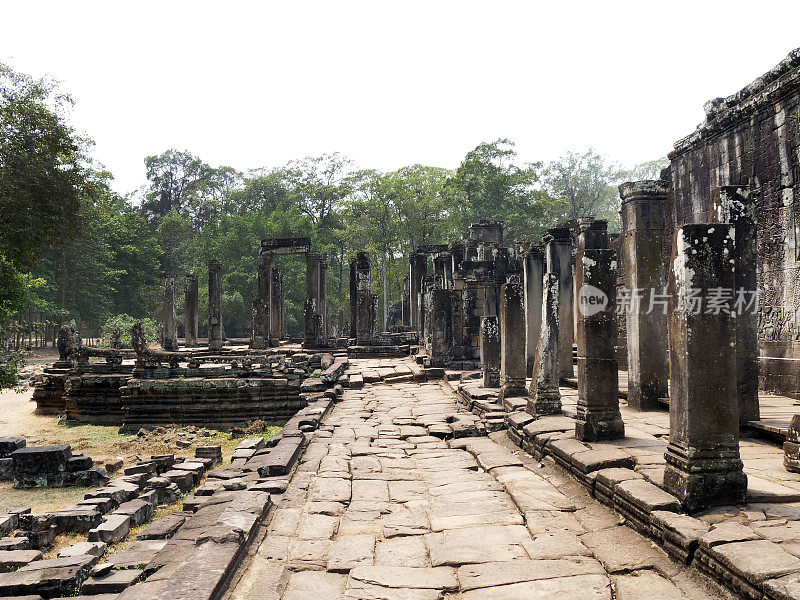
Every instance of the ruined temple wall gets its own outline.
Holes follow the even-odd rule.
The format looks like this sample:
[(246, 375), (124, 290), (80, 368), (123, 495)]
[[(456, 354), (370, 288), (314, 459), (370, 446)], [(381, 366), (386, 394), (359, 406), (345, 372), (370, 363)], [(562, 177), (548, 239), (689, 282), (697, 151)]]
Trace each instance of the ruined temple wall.
[[(706, 104), (706, 120), (694, 133), (679, 141), (670, 155), (669, 177), (673, 191), (667, 226), (667, 232), (683, 224), (714, 221), (709, 212), (712, 189), (726, 185), (749, 186), (758, 201), (758, 285), (761, 293), (759, 315), (759, 344), (762, 361), (762, 379), (776, 369), (786, 370), (787, 365), (770, 364), (770, 358), (800, 358), (800, 205), (800, 139), (798, 130), (800, 119), (800, 50), (796, 50), (775, 68), (738, 93), (727, 98), (714, 100)], [(796, 378), (789, 387), (796, 387)]]

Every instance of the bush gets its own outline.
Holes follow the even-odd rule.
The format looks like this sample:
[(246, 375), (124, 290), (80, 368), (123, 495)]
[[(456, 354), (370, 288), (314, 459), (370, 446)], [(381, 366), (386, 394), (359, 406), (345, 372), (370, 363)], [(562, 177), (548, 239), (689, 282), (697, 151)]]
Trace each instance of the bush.
[(5, 350), (0, 350), (0, 389), (15, 388), (19, 382), (19, 372), (25, 363), (25, 355), (24, 351), (18, 350)]
[[(126, 314), (120, 314), (108, 318), (102, 328), (102, 337), (101, 346), (106, 348), (110, 347), (110, 343), (111, 337), (115, 328), (119, 327), (121, 334), (121, 340), (125, 348), (132, 348), (131, 331), (132, 327), (138, 319)], [(158, 339), (158, 323), (152, 319), (146, 318), (141, 320), (144, 326), (146, 340), (148, 344), (156, 343)]]

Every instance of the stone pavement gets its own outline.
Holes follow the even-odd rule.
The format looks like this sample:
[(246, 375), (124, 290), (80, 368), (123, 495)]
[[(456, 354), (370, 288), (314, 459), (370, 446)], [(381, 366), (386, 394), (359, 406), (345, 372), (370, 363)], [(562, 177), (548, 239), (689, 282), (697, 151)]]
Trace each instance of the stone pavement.
[(649, 540), (623, 525), (618, 515), (589, 496), (586, 489), (548, 460), (542, 465), (516, 448), (503, 432), (481, 437), (463, 437), (444, 442), (438, 437), (449, 422), (468, 422), (472, 415), (459, 408), (452, 393), (443, 383), (401, 383), (367, 385), (361, 390), (349, 390), (312, 439), (285, 494), (275, 497), (276, 507), (262, 543), (253, 550), (225, 598), (229, 600), (304, 600), (308, 599), (405, 600), (449, 598), (470, 600), (550, 598), (559, 599), (730, 598), (734, 597), (693, 568), (675, 562)]

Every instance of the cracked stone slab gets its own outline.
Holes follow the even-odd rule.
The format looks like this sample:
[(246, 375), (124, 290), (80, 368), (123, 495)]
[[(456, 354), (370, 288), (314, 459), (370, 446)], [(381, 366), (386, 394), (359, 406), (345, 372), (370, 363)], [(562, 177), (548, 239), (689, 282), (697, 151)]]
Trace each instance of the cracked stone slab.
[(596, 559), (585, 557), (574, 557), (576, 558), (553, 560), (522, 560), (510, 562), (494, 562), (460, 567), (457, 572), (458, 581), (462, 592), (478, 589), (489, 588), (538, 580), (557, 578), (564, 578), (585, 575), (606, 575), (601, 564)]

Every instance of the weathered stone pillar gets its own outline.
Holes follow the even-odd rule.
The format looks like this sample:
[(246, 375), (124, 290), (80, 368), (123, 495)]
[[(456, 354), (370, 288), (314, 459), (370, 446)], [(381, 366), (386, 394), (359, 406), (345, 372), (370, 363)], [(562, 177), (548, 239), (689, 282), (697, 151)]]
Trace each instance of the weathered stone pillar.
[(185, 346), (190, 348), (198, 346), (199, 304), (198, 278), (196, 274), (188, 273), (185, 279)]
[(319, 286), (319, 297), (318, 304), (322, 325), (320, 332), (320, 340), (323, 346), (327, 347), (329, 336), (329, 327), (327, 309), (327, 273), (328, 265), (327, 260), (323, 257), (320, 263)]
[(618, 364), (615, 355), (617, 335), (617, 322), (614, 299), (617, 275), (617, 261), (616, 252), (608, 248), (607, 222), (602, 220), (581, 222), (576, 258), (577, 317), (578, 391), (576, 438), (583, 441), (624, 438), (624, 427), (619, 408)]
[(307, 286), (306, 295), (306, 299), (304, 307), (304, 346), (307, 348), (318, 348), (321, 333), (318, 326), (319, 325), (317, 317), (319, 313), (320, 277), (320, 270), (321, 254), (318, 252), (308, 252), (306, 255), (306, 280)]
[(667, 318), (663, 306), (653, 294), (663, 294), (666, 285), (664, 267), (666, 262), (664, 252), (665, 207), (670, 193), (669, 184), (662, 181), (642, 181), (631, 183), (620, 185), (623, 265), (625, 269), (621, 300), (625, 302), (628, 355), (628, 407), (639, 410), (653, 410), (661, 407), (659, 399), (668, 396), (669, 369), (667, 343)]
[(164, 289), (162, 311), (163, 337), (162, 346), (165, 350), (172, 351), (177, 351), (178, 347), (176, 301), (176, 289), (175, 282), (176, 276), (173, 274), (166, 274), (164, 280)]
[(450, 298), (450, 291), (443, 289), (432, 289), (431, 294), (431, 307), (430, 311), (431, 329), (430, 362), (431, 366), (436, 367), (444, 366), (450, 356), (450, 350), (452, 346), (452, 328)]
[(223, 339), (221, 309), (222, 283), (222, 264), (220, 260), (213, 259), (208, 262), (209, 283), (208, 287), (209, 301), (209, 325), (208, 329), (209, 341), (209, 348), (212, 350), (218, 350), (222, 348)]
[(545, 235), (547, 272), (558, 276), (558, 287), (559, 295), (557, 300), (559, 337), (558, 344), (558, 369), (560, 378), (574, 378), (573, 357), (574, 327), (574, 317), (573, 310), (574, 298), (572, 250), (572, 234), (570, 229), (565, 227), (548, 229)]
[(559, 313), (558, 309), (559, 283), (558, 275), (549, 272), (543, 278), (542, 326), (536, 356), (528, 400), (527, 412), (536, 417), (561, 413), (561, 400), (559, 388), (558, 355), (559, 335)]
[(734, 224), (735, 234), (735, 282), (734, 301), (737, 306), (735, 323), (736, 331), (736, 356), (737, 390), (740, 426), (745, 426), (750, 421), (760, 419), (758, 391), (758, 337), (757, 288), (757, 230), (756, 198), (750, 194), (749, 187), (727, 186), (714, 189), (712, 193), (710, 212), (710, 221)]
[(261, 253), (258, 258), (258, 297), (253, 304), (253, 332), (251, 338), (251, 347), (261, 349), (271, 345), (270, 334), (270, 327), (271, 267), (274, 256), (272, 252)]
[(747, 483), (739, 453), (739, 424), (736, 380), (735, 325), (730, 313), (733, 302), (718, 290), (732, 290), (735, 281), (734, 256), (734, 226), (725, 224), (691, 224), (677, 228), (673, 241), (669, 288), (670, 413), (670, 435), (664, 477), (664, 487), (680, 499), (687, 511), (692, 512), (711, 506), (741, 504), (745, 499)]
[(501, 354), (500, 383), (501, 387), (500, 400), (512, 397), (525, 397), (529, 394), (526, 385), (526, 357), (524, 293), (524, 287), (522, 283), (515, 281), (502, 284), (500, 291), (500, 316)]
[(445, 270), (447, 262), (451, 261), (450, 257), (446, 257), (442, 254), (438, 254), (433, 257), (434, 273), (434, 287), (438, 289), (446, 289), (446, 272)]
[(427, 257), (424, 253), (411, 253), (410, 260), (410, 295), (411, 317), (411, 327), (421, 336), (423, 335), (421, 314), (420, 310), (422, 289), (422, 282), (427, 270)]
[(524, 295), (526, 342), (526, 371), (528, 375), (533, 374), (536, 352), (539, 341), (541, 329), (542, 306), (543, 292), (542, 285), (544, 273), (544, 255), (541, 246), (531, 245), (524, 257), (523, 266), (525, 291)]
[(349, 294), (350, 316), (350, 327), (349, 338), (356, 338), (357, 292), (356, 259), (354, 258), (349, 261)]
[(370, 345), (373, 339), (376, 317), (376, 308), (371, 291), (371, 274), (369, 254), (364, 252), (359, 252), (356, 257), (355, 262), (356, 312), (356, 344), (361, 345)]
[(499, 319), (496, 315), (482, 316), (480, 323), (481, 331), (481, 345), (480, 349), (483, 378), (483, 386), (487, 388), (495, 388), (500, 386), (500, 342)]
[(402, 312), (402, 327), (410, 327), (411, 321), (411, 317), (410, 312), (411, 308), (410, 301), (410, 280), (409, 276), (405, 276), (403, 282)]
[(784, 452), (784, 457), (783, 461), (784, 467), (787, 471), (795, 473), (800, 473), (800, 414), (795, 414), (791, 420), (787, 432), (787, 441), (785, 441), (783, 446)]
[(283, 286), (283, 274), (279, 267), (272, 267), (271, 274), (270, 313), (269, 311), (271, 335), (274, 343), (283, 338), (284, 334), (284, 327), (282, 310), (284, 293)]

